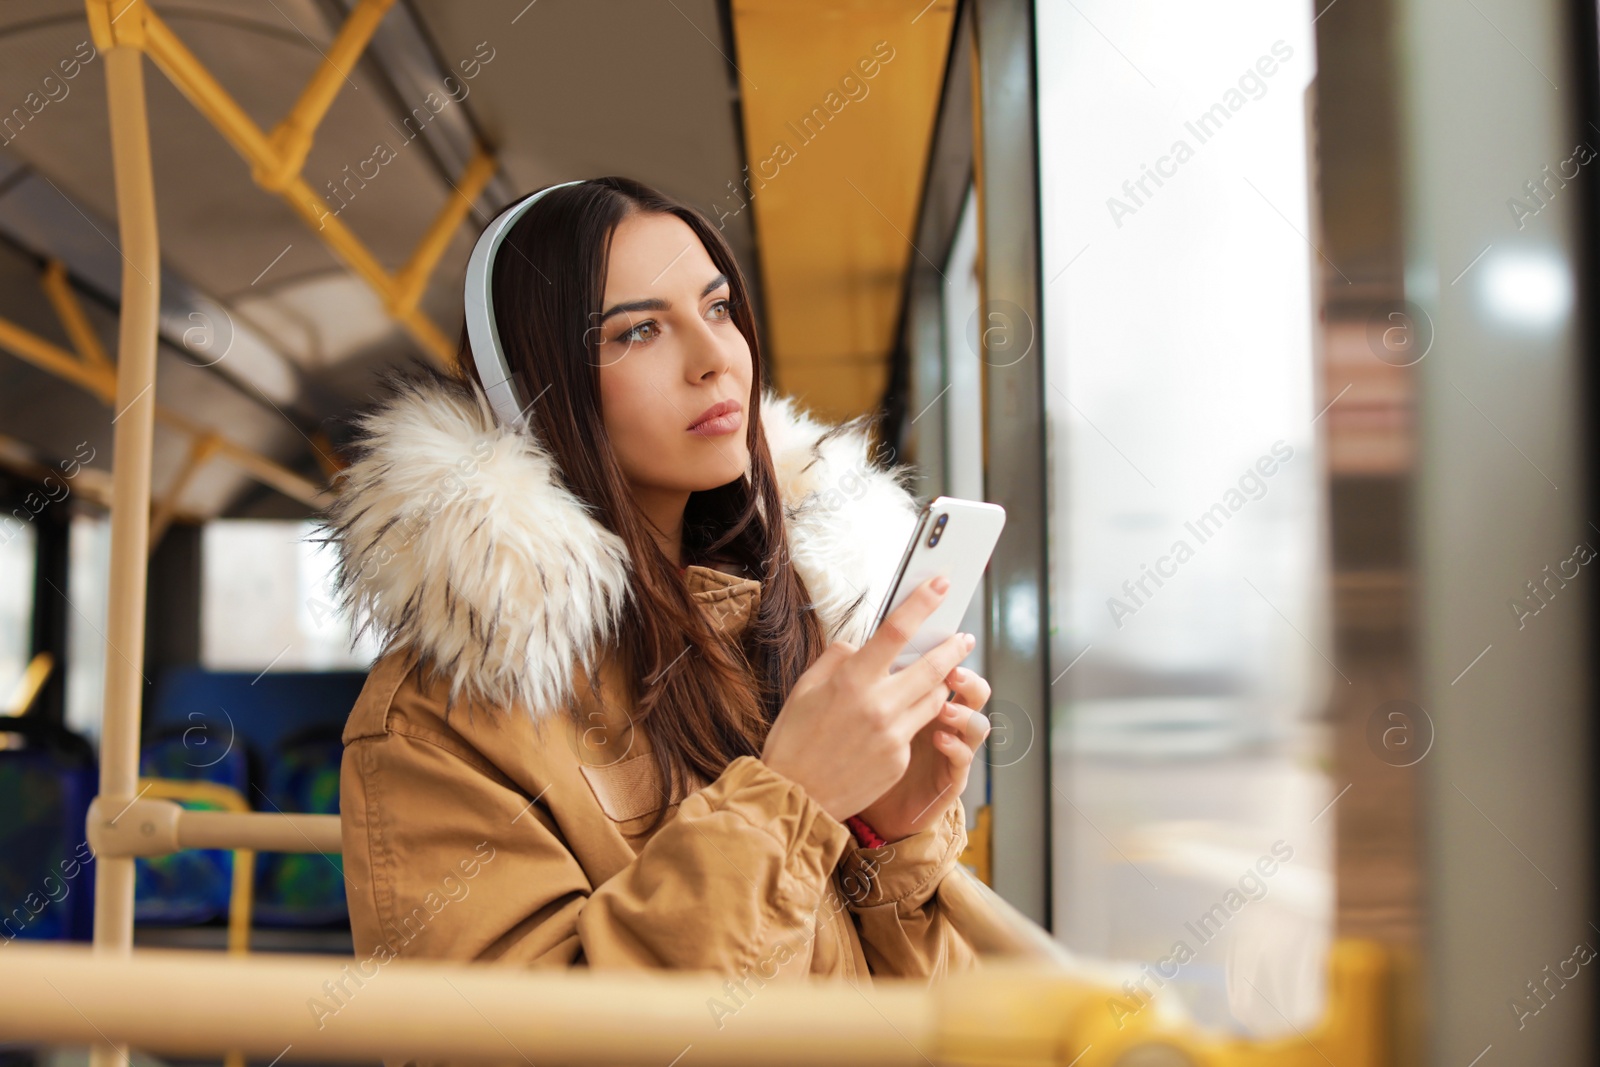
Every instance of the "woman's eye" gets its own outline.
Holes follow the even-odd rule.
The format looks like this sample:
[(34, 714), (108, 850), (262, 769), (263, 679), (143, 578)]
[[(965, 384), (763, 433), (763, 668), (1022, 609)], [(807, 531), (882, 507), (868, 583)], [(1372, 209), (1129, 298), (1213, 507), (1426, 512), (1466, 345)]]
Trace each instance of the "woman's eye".
[[(644, 343), (659, 335), (660, 326), (651, 319), (641, 323), (619, 336), (618, 340), (627, 343)], [(650, 331), (647, 335), (642, 331)]]
[(719, 299), (712, 304), (711, 313), (712, 317), (720, 319), (727, 319), (731, 314), (731, 304), (729, 300), (725, 299)]

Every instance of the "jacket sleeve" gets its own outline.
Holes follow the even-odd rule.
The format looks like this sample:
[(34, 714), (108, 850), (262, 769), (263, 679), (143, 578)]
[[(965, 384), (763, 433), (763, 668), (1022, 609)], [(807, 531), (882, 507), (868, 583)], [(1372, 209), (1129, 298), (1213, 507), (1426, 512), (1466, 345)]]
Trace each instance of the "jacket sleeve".
[[(699, 969), (738, 973), (770, 955), (775, 941), (807, 946), (823, 892), (850, 838), (849, 830), (822, 810), (798, 785), (751, 756), (735, 759), (715, 781), (687, 797), (628, 865), (595, 886), (564, 841), (546, 797), (531, 798), (471, 749), (399, 732), (357, 740), (346, 749), (342, 803), (346, 860), (357, 956), (387, 944), (394, 955), (493, 960), (523, 966)], [(441, 869), (421, 869), (418, 857), (440, 857)]]
[(936, 895), (940, 884), (955, 866), (967, 843), (964, 809), (959, 799), (935, 825), (903, 839), (874, 848), (848, 848), (838, 870), (841, 894), (849, 904), (860, 934), (864, 954), (873, 975), (934, 978), (975, 965), (976, 953), (951, 924)]

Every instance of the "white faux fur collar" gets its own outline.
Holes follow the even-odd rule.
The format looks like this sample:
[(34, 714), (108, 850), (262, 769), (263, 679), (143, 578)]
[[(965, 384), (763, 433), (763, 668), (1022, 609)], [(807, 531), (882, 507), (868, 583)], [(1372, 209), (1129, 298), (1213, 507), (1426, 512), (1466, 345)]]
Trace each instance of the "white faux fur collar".
[[(324, 520), (324, 530), (338, 550), (340, 598), (360, 629), (373, 628), (388, 649), (412, 646), (449, 679), (451, 698), (466, 697), (497, 706), (517, 704), (537, 715), (562, 705), (571, 693), (575, 667), (591, 667), (629, 595), (629, 562), (625, 548), (563, 484), (553, 459), (531, 435), (500, 427), (479, 388), (447, 376), (428, 374), (393, 379), (389, 396), (358, 420), (358, 458), (342, 474), (341, 492)], [(779, 482), (791, 554), (829, 637), (863, 641), (914, 524), (917, 505), (902, 484), (904, 471), (882, 471), (870, 461), (868, 436), (861, 420), (832, 428), (811, 419), (789, 399), (763, 397), (762, 421)]]

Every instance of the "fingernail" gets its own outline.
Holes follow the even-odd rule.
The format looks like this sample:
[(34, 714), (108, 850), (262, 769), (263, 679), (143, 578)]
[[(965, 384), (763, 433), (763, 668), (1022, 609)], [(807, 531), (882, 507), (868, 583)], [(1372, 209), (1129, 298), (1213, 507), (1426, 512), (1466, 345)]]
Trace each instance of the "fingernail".
[(930, 586), (935, 593), (942, 594), (948, 591), (950, 584), (948, 578), (941, 575), (936, 577), (931, 581)]
[(975, 647), (976, 641), (975, 635), (969, 633), (964, 635), (965, 637), (965, 646), (969, 651)]

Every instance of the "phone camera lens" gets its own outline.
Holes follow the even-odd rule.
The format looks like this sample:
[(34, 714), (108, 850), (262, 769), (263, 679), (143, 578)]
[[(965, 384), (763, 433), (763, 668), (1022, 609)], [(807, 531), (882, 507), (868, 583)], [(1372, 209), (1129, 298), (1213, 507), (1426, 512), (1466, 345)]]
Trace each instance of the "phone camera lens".
[(930, 548), (937, 545), (942, 535), (942, 532), (948, 522), (949, 514), (944, 514), (938, 518), (931, 533), (927, 543)]

